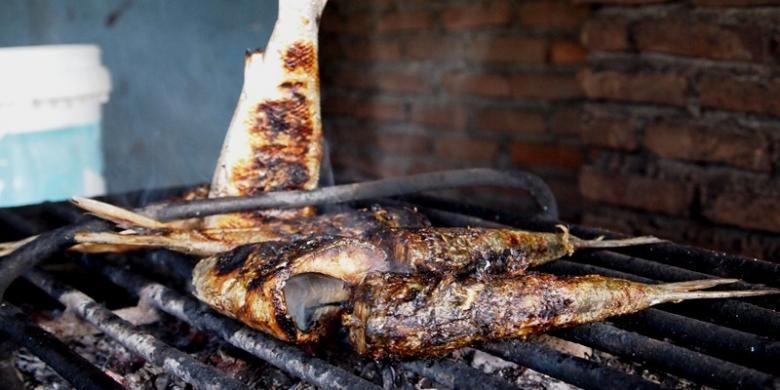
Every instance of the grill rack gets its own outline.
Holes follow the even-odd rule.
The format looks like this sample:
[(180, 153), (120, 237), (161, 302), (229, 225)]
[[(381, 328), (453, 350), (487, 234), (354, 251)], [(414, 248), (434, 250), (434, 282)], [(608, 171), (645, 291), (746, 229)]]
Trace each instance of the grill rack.
[[(554, 332), (555, 336), (651, 366), (697, 383), (717, 388), (778, 388), (780, 368), (771, 364), (780, 361), (779, 314), (780, 301), (775, 297), (750, 299), (684, 303), (679, 305), (665, 305), (606, 323), (595, 324)], [(114, 283), (149, 300), (154, 306), (198, 328), (217, 333), (229, 342), (299, 379), (324, 388), (374, 388), (379, 386), (294, 347), (277, 341), (207, 309), (193, 298), (166, 286), (145, 280), (132, 270), (102, 267), (86, 257), (85, 264), (90, 271), (109, 276)], [(592, 251), (547, 265), (542, 270), (554, 273), (578, 274), (597, 273), (641, 281), (678, 281), (711, 276), (738, 277), (757, 284), (780, 280), (780, 265), (671, 244), (643, 248), (629, 248), (613, 251)], [(584, 388), (654, 388), (658, 386), (639, 377), (560, 352), (548, 346), (531, 342), (513, 341), (483, 345), (481, 350)], [(497, 223), (535, 230), (553, 230), (555, 221), (520, 217), (427, 197), (406, 197), (400, 201), (416, 206), (438, 225), (493, 225)], [(452, 388), (472, 388), (478, 385), (500, 388), (510, 386), (501, 379), (484, 373), (454, 359), (408, 362), (396, 365), (397, 369), (411, 371)], [(0, 210), (0, 232), (10, 232), (2, 240), (17, 238), (44, 230), (54, 223), (72, 223), (80, 214), (66, 204), (48, 203), (33, 208)], [(78, 388), (105, 388), (105, 374), (74, 370), (72, 353), (50, 337), (46, 345), (57, 347), (63, 357), (45, 361)], [(73, 291), (42, 273), (31, 273), (26, 276), (56, 298)], [(6, 316), (0, 316), (0, 332), (18, 344), (23, 344), (43, 358), (43, 351), (25, 342), (32, 336), (6, 324)], [(173, 274), (187, 276), (187, 263), (174, 255), (162, 257)], [(205, 388), (216, 380), (212, 375), (199, 382), (201, 366), (185, 367), (193, 385)], [(614, 234), (575, 225), (571, 232), (585, 238)], [(100, 222), (86, 222), (90, 228), (101, 228)], [(753, 284), (744, 283), (737, 288), (758, 288)], [(99, 305), (87, 302), (90, 309), (100, 309)], [(388, 388), (392, 382), (387, 378), (383, 385)], [(38, 327), (36, 332), (46, 337), (46, 333)], [(23, 321), (17, 313), (13, 320)]]

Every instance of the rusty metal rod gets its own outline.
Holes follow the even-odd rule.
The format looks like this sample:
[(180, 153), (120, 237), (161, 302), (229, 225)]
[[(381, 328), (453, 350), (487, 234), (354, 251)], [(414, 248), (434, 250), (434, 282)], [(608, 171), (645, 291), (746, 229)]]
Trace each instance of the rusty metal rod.
[(229, 377), (215, 368), (196, 361), (189, 355), (157, 339), (148, 333), (137, 329), (105, 308), (83, 293), (62, 284), (42, 272), (32, 271), (24, 276), (28, 280), (115, 340), (144, 359), (200, 389), (247, 389), (248, 387), (237, 380)]

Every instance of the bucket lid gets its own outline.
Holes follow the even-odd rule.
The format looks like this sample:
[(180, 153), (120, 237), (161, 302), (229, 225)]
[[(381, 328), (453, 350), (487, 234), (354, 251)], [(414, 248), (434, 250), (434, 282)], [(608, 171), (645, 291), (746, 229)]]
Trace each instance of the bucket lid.
[(107, 95), (111, 88), (109, 71), (101, 64), (99, 47), (95, 45), (77, 44), (75, 45), (52, 45), (0, 48), (0, 103), (67, 98), (75, 98), (96, 95)]

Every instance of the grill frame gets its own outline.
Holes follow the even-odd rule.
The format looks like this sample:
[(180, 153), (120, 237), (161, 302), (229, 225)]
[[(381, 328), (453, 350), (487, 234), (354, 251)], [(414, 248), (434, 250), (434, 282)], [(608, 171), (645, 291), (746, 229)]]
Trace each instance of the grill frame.
[[(731, 349), (736, 332), (722, 325), (739, 326), (738, 358), (747, 363), (780, 357), (778, 331), (780, 299), (771, 298), (687, 303), (679, 310), (653, 309), (633, 315), (643, 319), (632, 324), (631, 315), (609, 323), (595, 324), (553, 332), (554, 336), (573, 341), (632, 360), (641, 360), (649, 366), (714, 387), (770, 388), (780, 386), (780, 372), (764, 372), (720, 359)], [(673, 244), (663, 244), (644, 249), (629, 248), (607, 251), (592, 251), (542, 267), (544, 271), (569, 274), (598, 273), (641, 281), (677, 281), (716, 276), (733, 276), (732, 270), (748, 280), (762, 282), (780, 274), (780, 264), (756, 261)], [(87, 258), (82, 266), (111, 278), (114, 283), (145, 298), (159, 309), (198, 327), (198, 324), (230, 341), (231, 333), (242, 332), (244, 340), (260, 337), (265, 350), (255, 348), (254, 355), (284, 370), (290, 375), (325, 388), (371, 388), (380, 386), (353, 375), (326, 375), (341, 370), (318, 358), (313, 358), (294, 346), (286, 345), (252, 330), (205, 308), (197, 301), (165, 286), (151, 288), (147, 282), (126, 270), (106, 268)], [(571, 356), (541, 344), (521, 341), (488, 344), (479, 349), (584, 388), (602, 388), (606, 385), (616, 388), (658, 387), (642, 378)], [(535, 230), (553, 230), (557, 220), (541, 217), (524, 217), (426, 196), (408, 196), (389, 200), (372, 199), (351, 203), (357, 207), (376, 202), (389, 205), (406, 204), (416, 206), (438, 225), (473, 225), (493, 226), (506, 225)], [(394, 366), (400, 370), (411, 371), (449, 387), (466, 388), (479, 384), (500, 388), (509, 384), (456, 360), (446, 359), (435, 361), (405, 362)], [(31, 250), (28, 260), (37, 263), (68, 246), (73, 233), (84, 229), (99, 230), (111, 227), (100, 221), (86, 220), (45, 234), (45, 239)], [(8, 209), (0, 209), (0, 226), (11, 224), (19, 235), (36, 233), (37, 224)], [(39, 217), (70, 222), (80, 214), (62, 204), (48, 203), (39, 206)], [(162, 256), (162, 260), (179, 279), (188, 277), (181, 264), (182, 256)], [(571, 232), (586, 239), (601, 235), (620, 237), (616, 234), (582, 226), (571, 226)], [(701, 327), (694, 325), (702, 321), (718, 328), (707, 337), (692, 338)], [(771, 342), (760, 351), (745, 349), (745, 344), (767, 340)], [(268, 352), (279, 348), (288, 351), (275, 357)], [(683, 346), (658, 339), (672, 336)], [(707, 348), (718, 350), (719, 357), (706, 355)], [(737, 288), (756, 288), (755, 284), (741, 283)], [(734, 316), (752, 319), (748, 322), (733, 320)], [(182, 303), (190, 309), (176, 312)], [(233, 344), (246, 351), (250, 346)], [(393, 381), (385, 377), (385, 388)], [(290, 361), (303, 364), (295, 368)], [(692, 318), (679, 313), (695, 314)], [(773, 367), (761, 366), (764, 371)]]

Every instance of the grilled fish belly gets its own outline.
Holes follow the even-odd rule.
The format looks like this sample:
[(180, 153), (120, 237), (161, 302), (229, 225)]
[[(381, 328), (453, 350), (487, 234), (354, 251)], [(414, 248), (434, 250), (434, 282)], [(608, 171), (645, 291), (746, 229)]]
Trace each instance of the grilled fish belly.
[(348, 299), (350, 288), (362, 282), (362, 278), (371, 272), (383, 272), (388, 270), (384, 254), (375, 247), (355, 239), (320, 237), (315, 239), (290, 243), (280, 242), (269, 242), (242, 246), (228, 252), (201, 260), (194, 269), (192, 283), (195, 295), (215, 309), (248, 325), (285, 341), (297, 343), (309, 343), (318, 341), (338, 319), (342, 303)]

